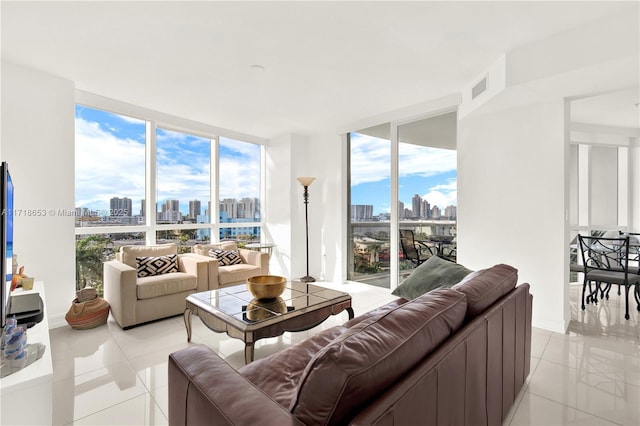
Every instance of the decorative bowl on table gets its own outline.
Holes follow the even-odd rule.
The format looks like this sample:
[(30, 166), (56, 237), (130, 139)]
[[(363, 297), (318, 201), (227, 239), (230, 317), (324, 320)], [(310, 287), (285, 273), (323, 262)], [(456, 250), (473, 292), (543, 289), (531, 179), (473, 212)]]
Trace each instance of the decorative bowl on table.
[(284, 277), (272, 275), (259, 275), (247, 279), (247, 288), (256, 299), (274, 299), (282, 294), (285, 288), (287, 280)]

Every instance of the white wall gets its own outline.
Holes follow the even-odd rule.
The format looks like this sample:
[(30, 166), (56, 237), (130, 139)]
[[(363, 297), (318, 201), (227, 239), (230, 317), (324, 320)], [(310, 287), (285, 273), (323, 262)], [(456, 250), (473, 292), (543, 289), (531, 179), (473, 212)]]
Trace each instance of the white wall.
[(278, 244), (273, 250), (270, 262), (270, 273), (291, 278), (292, 239), (291, 222), (292, 211), (293, 179), (291, 167), (292, 144), (291, 135), (272, 139), (266, 147), (266, 191), (267, 195), (265, 213), (266, 222), (263, 231), (266, 242)]
[(313, 161), (310, 167), (316, 175), (320, 184), (314, 190), (314, 204), (309, 204), (310, 210), (314, 210), (314, 216), (321, 220), (310, 224), (310, 243), (318, 244), (319, 250), (310, 261), (313, 270), (320, 274), (316, 277), (322, 280), (338, 283), (346, 281), (345, 253), (346, 241), (346, 194), (344, 190), (346, 183), (346, 151), (341, 136), (334, 133), (314, 134), (309, 140), (310, 144), (309, 153)]
[(311, 176), (317, 179), (309, 186), (309, 203), (308, 207), (309, 227), (309, 274), (319, 281), (344, 282), (345, 272), (343, 261), (346, 223), (344, 221), (345, 206), (343, 186), (345, 170), (345, 154), (340, 136), (335, 133), (324, 133), (306, 137), (294, 134), (285, 135), (272, 139), (267, 146), (267, 196), (265, 236), (267, 241), (276, 243), (270, 265), (271, 273), (297, 279), (306, 275), (305, 215), (303, 197), (303, 188), (296, 179), (302, 176)]
[[(1, 144), (2, 160), (7, 161), (15, 184), (15, 207), (18, 212), (22, 209), (27, 211), (15, 216), (15, 252), (18, 256), (19, 265), (25, 265), (25, 273), (45, 282), (47, 316), (52, 327), (64, 324), (64, 316), (75, 296), (75, 266), (74, 217), (57, 215), (57, 209), (74, 209), (74, 86), (73, 82), (3, 62), (2, 71), (1, 119), (2, 123)], [(28, 216), (28, 211), (44, 212), (44, 216)]]
[(327, 183), (324, 165), (308, 137), (295, 134), (288, 134), (270, 140), (266, 148), (266, 172), (267, 178), (266, 187), (267, 205), (266, 209), (265, 240), (276, 244), (270, 263), (270, 273), (294, 279), (298, 279), (306, 274), (305, 212), (303, 198), (303, 188), (296, 179), (302, 176), (312, 176), (317, 178), (309, 188), (309, 274), (318, 280), (322, 277), (321, 255), (323, 251), (321, 238), (324, 212), (324, 193)]
[(567, 122), (564, 100), (556, 100), (485, 114), (478, 112), (471, 113), (459, 122), (458, 155), (458, 261), (471, 269), (483, 268), (498, 263), (507, 263), (519, 269), (519, 282), (530, 282), (533, 296), (533, 326), (564, 332), (568, 323), (568, 240), (565, 210), (568, 203), (565, 168), (568, 146), (566, 132)]

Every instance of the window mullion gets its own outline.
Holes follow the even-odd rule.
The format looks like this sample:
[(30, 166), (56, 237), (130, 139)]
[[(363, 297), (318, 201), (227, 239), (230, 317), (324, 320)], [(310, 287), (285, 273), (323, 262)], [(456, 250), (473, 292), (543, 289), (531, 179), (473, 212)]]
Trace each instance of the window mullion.
[(211, 140), (211, 170), (210, 174), (211, 182), (210, 186), (211, 190), (211, 205), (209, 213), (211, 226), (211, 233), (210, 238), (211, 242), (215, 242), (219, 241), (219, 236), (220, 232), (219, 225), (219, 196), (220, 192), (219, 187), (219, 166), (220, 162), (219, 155), (219, 137), (217, 136)]
[(146, 212), (146, 244), (151, 245), (156, 244), (157, 207), (157, 193), (156, 189), (157, 183), (156, 140), (157, 124), (155, 121), (146, 121), (146, 148), (145, 152), (146, 164), (145, 206)]

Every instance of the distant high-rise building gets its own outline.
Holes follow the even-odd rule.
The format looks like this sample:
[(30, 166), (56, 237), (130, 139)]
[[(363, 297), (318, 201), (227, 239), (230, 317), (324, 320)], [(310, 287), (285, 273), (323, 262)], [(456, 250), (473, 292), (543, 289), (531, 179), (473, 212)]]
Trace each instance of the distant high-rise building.
[(189, 217), (193, 219), (197, 219), (197, 216), (201, 215), (201, 202), (197, 199), (189, 201)]
[(238, 218), (242, 218), (249, 219), (253, 220), (259, 217), (259, 207), (258, 198), (253, 198), (247, 197), (241, 199), (238, 203)]
[(415, 219), (416, 218), (420, 217), (420, 215), (422, 199), (419, 194), (415, 194), (412, 199), (412, 215)]
[(253, 220), (259, 218), (259, 202), (258, 198), (246, 197), (240, 200), (230, 199), (230, 198), (221, 200), (219, 204), (220, 208), (220, 215), (226, 212), (226, 216), (230, 219), (249, 219)]
[(110, 199), (110, 209), (109, 216), (123, 216), (132, 217), (132, 200), (127, 197), (118, 198), (120, 197), (114, 197)]
[(398, 209), (399, 219), (404, 219), (406, 216), (404, 204), (403, 202), (399, 201)]
[(457, 217), (457, 207), (452, 205), (450, 205), (445, 208), (445, 217), (446, 217), (450, 219), (456, 219)]
[(227, 217), (231, 219), (238, 218), (237, 209), (237, 204), (235, 199), (228, 198), (220, 201), (220, 214), (226, 213)]
[(431, 210), (431, 218), (436, 219), (440, 219), (441, 215), (441, 211), (439, 207), (436, 204)]
[(162, 211), (163, 213), (168, 212), (179, 212), (179, 200), (167, 200), (163, 203), (162, 207)]
[(420, 213), (420, 217), (423, 218), (430, 218), (431, 216), (431, 208), (430, 203), (426, 200), (422, 200), (421, 204)]
[(178, 223), (182, 221), (182, 215), (179, 209), (179, 200), (167, 200), (162, 204), (161, 208), (161, 212), (157, 212), (156, 215), (158, 222), (163, 223)]
[(140, 210), (140, 215), (141, 217), (145, 217), (146, 215), (146, 206), (145, 199), (141, 199)]
[(351, 220), (361, 221), (366, 220), (373, 220), (373, 205), (351, 205)]

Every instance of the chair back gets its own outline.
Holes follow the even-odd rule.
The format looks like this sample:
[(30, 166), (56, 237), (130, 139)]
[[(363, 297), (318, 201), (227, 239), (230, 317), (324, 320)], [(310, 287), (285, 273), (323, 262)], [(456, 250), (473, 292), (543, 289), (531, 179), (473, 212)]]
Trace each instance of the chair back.
[(592, 269), (622, 272), (628, 274), (629, 237), (627, 236), (617, 238), (605, 237), (595, 237), (578, 235), (579, 243), (582, 255), (583, 263), (586, 273), (588, 269)]
[(405, 259), (414, 262), (419, 262), (420, 260), (419, 254), (416, 248), (415, 243), (414, 234), (412, 230), (400, 230), (400, 240), (401, 246)]
[(619, 231), (621, 237), (625, 236), (629, 236), (629, 259), (632, 263), (631, 268), (635, 268), (637, 269), (640, 265), (640, 233), (629, 232), (623, 231)]

